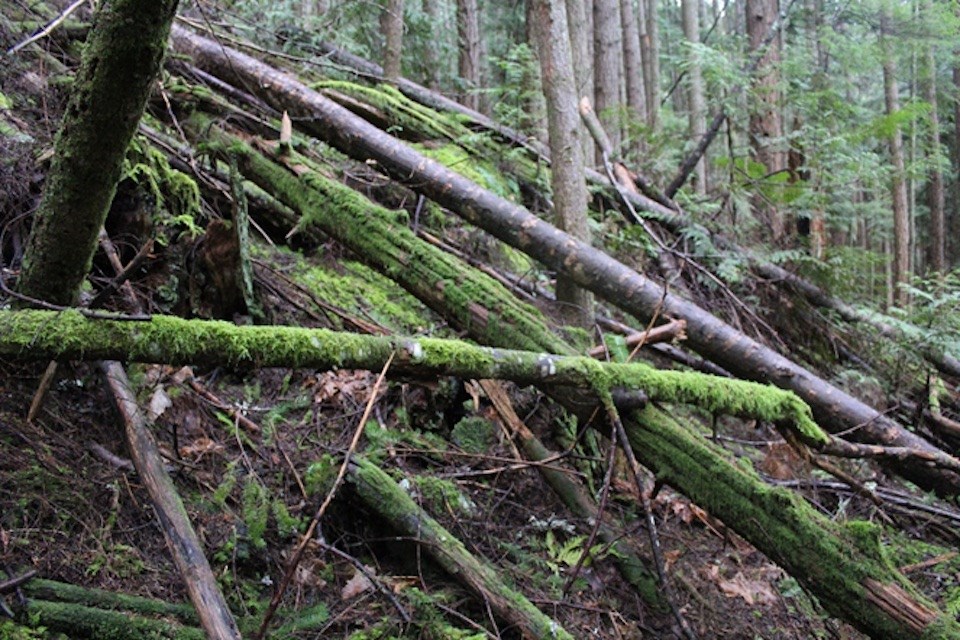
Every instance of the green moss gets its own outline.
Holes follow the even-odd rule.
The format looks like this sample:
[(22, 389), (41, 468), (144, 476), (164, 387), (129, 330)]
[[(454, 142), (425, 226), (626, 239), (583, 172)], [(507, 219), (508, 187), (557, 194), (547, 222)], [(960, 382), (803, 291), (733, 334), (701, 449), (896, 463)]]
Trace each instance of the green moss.
[(476, 505), (466, 496), (460, 490), (454, 482), (434, 476), (418, 475), (412, 479), (427, 507), (438, 512), (446, 512), (450, 511), (465, 516), (472, 516), (476, 514)]
[(25, 611), (27, 618), (51, 631), (68, 633), (70, 638), (89, 638), (99, 640), (201, 640), (206, 636), (199, 629), (187, 627), (165, 620), (155, 620), (118, 611), (112, 611), (75, 604), (37, 600), (31, 600)]
[(466, 452), (478, 454), (487, 452), (494, 443), (495, 439), (495, 426), (490, 420), (477, 416), (469, 416), (462, 419), (452, 428), (450, 436), (451, 441)]
[(429, 311), (415, 298), (397, 287), (395, 283), (361, 263), (349, 260), (338, 260), (338, 271), (321, 266), (311, 266), (304, 260), (297, 260), (290, 276), (308, 288), (319, 299), (341, 308), (349, 313), (362, 317), (369, 317), (381, 324), (399, 332), (414, 333), (423, 330), (430, 317)]
[(432, 139), (445, 139), (456, 140), (472, 133), (464, 125), (442, 113), (429, 108), (408, 98), (391, 85), (383, 84), (373, 87), (346, 81), (327, 80), (314, 84), (313, 88), (318, 90), (331, 89), (373, 106), (380, 110), (391, 122), (391, 126), (410, 135)]
[(145, 139), (138, 137), (131, 142), (122, 166), (122, 178), (132, 181), (148, 194), (152, 200), (153, 220), (155, 225), (181, 227), (183, 231), (193, 236), (199, 235), (202, 231), (197, 222), (202, 214), (199, 188), (195, 181), (185, 174), (171, 167), (165, 155), (154, 147)]
[(519, 185), (512, 177), (501, 171), (491, 162), (468, 151), (459, 145), (451, 143), (441, 146), (431, 146), (420, 144), (410, 145), (422, 154), (436, 161), (486, 189), (504, 198), (515, 202), (519, 201), (520, 195)]

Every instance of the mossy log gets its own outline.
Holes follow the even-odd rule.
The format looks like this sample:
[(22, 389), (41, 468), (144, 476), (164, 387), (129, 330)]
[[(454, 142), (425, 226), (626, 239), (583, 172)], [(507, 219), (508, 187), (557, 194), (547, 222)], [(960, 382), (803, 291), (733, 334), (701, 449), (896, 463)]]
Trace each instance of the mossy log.
[(422, 544), (424, 551), (449, 573), (476, 593), (500, 619), (507, 621), (518, 628), (524, 638), (540, 640), (574, 640), (572, 636), (555, 621), (540, 611), (520, 592), (506, 585), (491, 565), (470, 553), (462, 542), (425, 512), (395, 480), (372, 463), (358, 456), (351, 461), (346, 479), (367, 507), (379, 514), (394, 528)]
[(116, 593), (47, 580), (34, 580), (21, 587), (28, 598), (27, 605), (16, 612), (21, 623), (32, 628), (44, 627), (50, 632), (64, 633), (71, 638), (130, 640), (149, 638), (177, 640), (200, 640), (207, 637), (202, 630), (196, 627), (198, 620), (193, 608), (185, 604), (174, 604), (152, 599)]
[(158, 315), (144, 321), (92, 319), (77, 311), (0, 311), (0, 358), (39, 360), (130, 360), (139, 362), (244, 367), (340, 368), (378, 370), (394, 355), (390, 370), (395, 375), (431, 376), (446, 375), (468, 378), (498, 378), (525, 384), (578, 387), (599, 392), (620, 389), (642, 389), (652, 401), (693, 404), (709, 412), (769, 421), (791, 428), (805, 442), (813, 446), (826, 444), (830, 439), (812, 420), (809, 408), (795, 394), (767, 385), (689, 372), (659, 371), (645, 364), (602, 363), (591, 358), (476, 346), (462, 341), (431, 338), (384, 337), (296, 327), (262, 326), (238, 326), (227, 322), (192, 320)]
[(202, 630), (192, 627), (186, 627), (170, 621), (149, 618), (119, 611), (113, 611), (90, 607), (79, 604), (32, 600), (23, 611), (24, 620), (20, 623), (27, 622), (29, 626), (42, 627), (48, 630), (65, 634), (72, 639), (88, 638), (92, 640), (141, 640), (145, 638), (169, 640), (203, 640), (208, 637)]
[[(942, 455), (939, 449), (895, 421), (779, 353), (749, 337), (698, 306), (675, 295), (616, 260), (569, 236), (521, 207), (496, 196), (352, 114), (285, 73), (237, 51), (177, 27), (172, 38), (176, 50), (191, 57), (199, 67), (222, 78), (255, 88), (261, 98), (298, 116), (297, 123), (307, 131), (359, 161), (374, 160), (387, 174), (448, 208), (470, 222), (561, 273), (640, 319), (662, 314), (687, 320), (688, 346), (740, 377), (768, 382), (794, 391), (810, 405), (818, 421), (831, 431), (854, 430), (854, 436), (868, 443), (907, 448)], [(898, 463), (898, 471), (920, 485), (951, 496), (960, 492), (960, 473), (910, 461)]]
[(142, 616), (162, 618), (187, 626), (195, 626), (199, 624), (199, 619), (194, 608), (185, 603), (175, 603), (99, 589), (84, 587), (67, 583), (44, 579), (36, 579), (30, 581), (20, 588), (28, 598), (74, 604), (100, 609), (120, 611), (125, 611)]
[(676, 488), (723, 521), (787, 571), (814, 594), (828, 612), (850, 623), (876, 640), (904, 640), (910, 638), (960, 638), (960, 625), (948, 614), (942, 612), (893, 567), (884, 554), (880, 539), (881, 527), (860, 521), (839, 524), (815, 512), (803, 498), (790, 491), (766, 485), (754, 474), (728, 462), (717, 448), (680, 427), (674, 419), (657, 408), (649, 407), (633, 414), (626, 424), (628, 437), (639, 461), (654, 472), (659, 480)]

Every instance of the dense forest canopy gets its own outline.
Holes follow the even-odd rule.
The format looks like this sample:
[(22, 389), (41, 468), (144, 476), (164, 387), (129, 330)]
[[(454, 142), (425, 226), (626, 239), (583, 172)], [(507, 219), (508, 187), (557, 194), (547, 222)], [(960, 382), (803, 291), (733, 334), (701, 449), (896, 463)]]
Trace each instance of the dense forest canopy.
[(485, 0), (10, 0), (0, 5), (0, 562), (0, 638), (135, 638), (932, 638), (960, 638), (960, 270), (960, 8), (945, 0), (529, 0), (514, 3)]

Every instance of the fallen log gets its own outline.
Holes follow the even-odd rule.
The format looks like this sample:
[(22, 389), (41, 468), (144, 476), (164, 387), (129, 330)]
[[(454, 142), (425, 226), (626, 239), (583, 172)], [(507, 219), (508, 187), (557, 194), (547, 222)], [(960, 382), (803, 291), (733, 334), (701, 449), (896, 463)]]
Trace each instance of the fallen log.
[(201, 629), (197, 628), (198, 618), (194, 609), (188, 604), (178, 604), (47, 580), (34, 580), (21, 587), (28, 599), (25, 605), (17, 611), (18, 619), (31, 628), (44, 627), (47, 631), (67, 634), (72, 638), (131, 640), (150, 638), (178, 640), (201, 640), (207, 637)]
[(398, 483), (374, 464), (358, 456), (348, 466), (347, 480), (366, 506), (385, 518), (392, 527), (421, 544), (424, 551), (449, 573), (476, 593), (482, 601), (488, 604), (497, 617), (510, 623), (520, 630), (522, 637), (530, 640), (545, 639), (574, 640), (572, 636), (555, 621), (535, 607), (523, 594), (505, 584), (491, 565), (470, 553), (462, 542), (423, 510)]
[[(357, 160), (376, 162), (387, 174), (545, 264), (571, 277), (574, 281), (630, 313), (646, 320), (660, 313), (687, 320), (688, 346), (742, 378), (766, 381), (793, 391), (810, 404), (816, 419), (830, 431), (853, 431), (852, 436), (865, 442), (942, 453), (936, 447), (884, 415), (768, 347), (752, 339), (692, 303), (678, 297), (614, 259), (573, 238), (514, 204), (489, 192), (383, 132), (284, 73), (253, 58), (176, 26), (171, 37), (177, 52), (190, 56), (197, 66), (214, 75), (255, 89), (262, 99), (297, 116), (299, 126)], [(902, 474), (924, 487), (945, 494), (960, 494), (960, 474), (915, 463), (897, 465)]]
[[(521, 384), (569, 386), (590, 390), (642, 389), (651, 401), (692, 404), (710, 412), (768, 421), (790, 428), (806, 443), (817, 448), (831, 440), (811, 419), (809, 408), (791, 392), (758, 383), (688, 372), (660, 371), (645, 364), (602, 363), (586, 356), (561, 356), (539, 352), (479, 347), (460, 341), (443, 339), (369, 336), (318, 329), (271, 326), (237, 326), (227, 322), (191, 320), (159, 315), (143, 321), (90, 319), (78, 311), (0, 310), (0, 356), (8, 359), (115, 360), (202, 366), (379, 369), (393, 355), (391, 374), (507, 379)], [(135, 407), (135, 403), (124, 402), (120, 408)]]

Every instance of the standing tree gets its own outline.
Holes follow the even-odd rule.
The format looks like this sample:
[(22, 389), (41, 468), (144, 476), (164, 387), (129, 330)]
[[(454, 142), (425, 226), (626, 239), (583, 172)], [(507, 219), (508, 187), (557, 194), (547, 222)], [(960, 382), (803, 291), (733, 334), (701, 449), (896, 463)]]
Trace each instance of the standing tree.
[[(589, 242), (587, 211), (588, 196), (584, 172), (584, 162), (579, 130), (580, 120), (564, 0), (531, 0), (532, 33), (539, 55), (543, 91), (546, 99), (549, 144), (551, 153), (551, 182), (554, 204), (560, 228), (581, 240)], [(566, 276), (557, 276), (557, 299), (563, 306), (562, 310), (567, 321), (582, 326), (589, 326), (593, 318), (591, 294), (578, 286)]]
[[(929, 152), (933, 160), (929, 175), (928, 192), (928, 204), (930, 211), (930, 241), (929, 254), (931, 271), (941, 274), (946, 272), (945, 242), (946, 234), (944, 182), (940, 162), (941, 158), (940, 145), (940, 127), (938, 109), (935, 54), (933, 44), (928, 44), (923, 54), (921, 79), (923, 99), (929, 104), (930, 110), (928, 138)], [(931, 0), (924, 0), (921, 10), (926, 22), (932, 26), (933, 15), (933, 6)]]
[[(438, 91), (440, 87), (440, 79), (441, 75), (440, 70), (440, 46), (436, 38), (431, 38), (426, 42), (425, 51), (426, 75), (426, 80), (428, 88), (434, 91)], [(440, 29), (443, 23), (442, 21), (440, 7), (440, 0), (423, 0), (423, 10), (430, 24), (436, 29)]]
[[(594, 93), (594, 82), (593, 59), (591, 53), (592, 32), (587, 17), (592, 14), (592, 0), (566, 0), (566, 15), (568, 24), (574, 75), (576, 82), (576, 97), (592, 97)], [(588, 158), (593, 149), (593, 142), (589, 135), (581, 135), (581, 142), (584, 152), (584, 159)]]
[(595, 86), (595, 108), (609, 136), (614, 150), (618, 150), (622, 140), (619, 114), (620, 104), (620, 90), (622, 78), (622, 50), (621, 41), (622, 33), (619, 0), (594, 0), (593, 7), (594, 32)]
[[(892, 173), (890, 186), (891, 190), (893, 213), (893, 270), (892, 274), (893, 300), (897, 306), (904, 307), (908, 304), (909, 298), (906, 290), (902, 285), (908, 281), (910, 273), (910, 227), (902, 133), (899, 125), (895, 122), (889, 135), (889, 149)], [(889, 8), (885, 6), (881, 11), (880, 20), (880, 39), (886, 114), (891, 117), (899, 111), (899, 94), (896, 78), (896, 65), (889, 35), (890, 31), (890, 15)]]
[[(777, 175), (785, 170), (787, 157), (782, 149), (783, 139), (783, 129), (780, 102), (780, 39), (779, 31), (772, 41), (767, 41), (779, 14), (778, 0), (746, 0), (746, 24), (750, 51), (757, 65), (753, 83), (753, 92), (749, 120), (750, 142), (756, 162), (763, 166), (767, 176)], [(759, 191), (754, 200), (754, 211), (770, 234), (769, 239), (780, 243), (788, 233), (788, 226), (777, 206)]]
[(23, 262), (18, 288), (22, 295), (60, 305), (71, 305), (76, 301), (82, 282), (89, 272), (99, 233), (107, 214), (119, 180), (126, 150), (137, 127), (161, 62), (178, 0), (110, 0), (100, 3), (55, 143), (54, 156)]
[(402, 75), (401, 71), (404, 21), (404, 0), (387, 0), (381, 15), (381, 29), (383, 33), (385, 42), (383, 61), (383, 74), (386, 81), (392, 83), (396, 83)]
[(623, 33), (623, 49), (624, 71), (626, 86), (626, 101), (630, 123), (635, 124), (645, 123), (647, 117), (646, 100), (640, 34), (638, 23), (633, 6), (633, 0), (621, 0), (620, 4)]
[(478, 110), (480, 102), (477, 90), (481, 85), (481, 42), (479, 12), (476, 0), (457, 0), (457, 27), (459, 43), (459, 75), (463, 84), (461, 101), (471, 109)]
[(647, 106), (648, 124), (651, 129), (657, 129), (659, 122), (660, 100), (660, 74), (659, 53), (660, 43), (658, 17), (658, 0), (640, 0), (640, 5), (644, 6), (645, 10), (642, 17), (644, 29), (641, 35), (641, 56), (643, 61), (645, 77), (644, 84), (647, 95)]
[[(682, 24), (687, 46), (687, 54), (688, 66), (687, 70), (688, 84), (688, 110), (690, 138), (696, 145), (706, 133), (706, 113), (701, 66), (696, 46), (700, 41), (699, 16), (699, 0), (682, 0), (681, 6), (682, 14)], [(706, 190), (706, 164), (705, 157), (701, 156), (698, 160), (694, 171), (696, 192), (703, 195)]]

